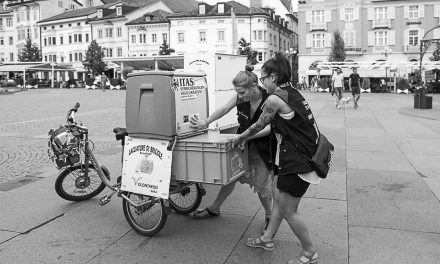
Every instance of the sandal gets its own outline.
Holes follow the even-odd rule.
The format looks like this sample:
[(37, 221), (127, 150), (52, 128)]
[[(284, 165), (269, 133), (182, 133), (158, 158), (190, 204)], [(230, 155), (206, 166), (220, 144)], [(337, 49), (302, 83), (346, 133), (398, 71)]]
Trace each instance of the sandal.
[(193, 218), (198, 219), (202, 219), (216, 217), (220, 215), (220, 213), (219, 212), (215, 212), (210, 209), (207, 207), (205, 208), (196, 210), (193, 215)]
[(319, 258), (317, 253), (315, 251), (308, 253), (306, 253), (303, 249), (299, 255), (296, 259), (292, 260), (289, 261), (288, 264), (315, 264), (317, 263)]
[(244, 243), (248, 246), (258, 248), (262, 248), (266, 250), (274, 250), (274, 243), (272, 240), (267, 242), (264, 241), (260, 238), (248, 238), (246, 242)]

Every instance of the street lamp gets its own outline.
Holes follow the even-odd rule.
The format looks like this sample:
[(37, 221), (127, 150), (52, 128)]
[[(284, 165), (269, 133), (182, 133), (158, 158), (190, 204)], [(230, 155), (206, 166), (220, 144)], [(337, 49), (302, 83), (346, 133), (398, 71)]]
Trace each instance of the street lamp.
[(390, 55), (393, 51), (393, 50), (387, 46), (382, 50), (382, 54), (385, 56), (386, 60), (386, 64), (385, 68), (386, 74), (386, 86), (387, 86), (386, 88), (388, 91), (389, 85), (387, 74), (388, 70), (387, 66), (388, 60), (387, 61), (388, 55)]
[(293, 83), (294, 78), (295, 74), (295, 70), (297, 70), (296, 68), (294, 71), (294, 65), (293, 61), (295, 57), (296, 58), (298, 52), (297, 49), (291, 48), (285, 50), (286, 57), (287, 56), (288, 56), (290, 64), (292, 69), (291, 70), (291, 82)]

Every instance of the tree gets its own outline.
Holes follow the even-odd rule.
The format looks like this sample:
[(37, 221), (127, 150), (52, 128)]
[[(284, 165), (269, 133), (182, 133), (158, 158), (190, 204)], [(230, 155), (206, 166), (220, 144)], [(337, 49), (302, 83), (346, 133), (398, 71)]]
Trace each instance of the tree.
[(96, 76), (95, 75), (105, 71), (106, 66), (105, 62), (103, 62), (104, 53), (102, 47), (98, 45), (98, 43), (94, 39), (90, 44), (86, 52), (86, 57), (84, 61), (83, 62), (84, 68), (88, 70), (90, 72), (92, 72), (92, 76)]
[(341, 36), (339, 30), (335, 30), (337, 31), (334, 31), (332, 43), (331, 52), (329, 56), (329, 61), (331, 62), (335, 62), (344, 61), (346, 57), (345, 50), (345, 45), (344, 41)]
[(159, 55), (170, 55), (170, 54), (175, 52), (175, 50), (171, 48), (169, 48), (169, 46), (166, 40), (165, 39), (160, 47)]
[(243, 37), (239, 40), (238, 45), (239, 43), (239, 54), (242, 55), (247, 55), (247, 59), (249, 64), (252, 65), (254, 65), (258, 63), (258, 61), (256, 58), (258, 53), (257, 51), (253, 51), (250, 46), (251, 44), (252, 43), (248, 43)]
[(18, 61), (23, 62), (30, 62), (41, 61), (41, 56), (40, 51), (38, 47), (34, 42), (33, 44), (29, 38), (26, 41), (26, 43), (21, 49), (18, 56)]

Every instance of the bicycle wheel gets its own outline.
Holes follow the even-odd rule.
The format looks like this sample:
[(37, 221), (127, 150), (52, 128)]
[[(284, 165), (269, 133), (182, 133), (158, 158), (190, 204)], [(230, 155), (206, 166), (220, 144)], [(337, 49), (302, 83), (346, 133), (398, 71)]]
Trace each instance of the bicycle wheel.
[(132, 206), (127, 200), (123, 199), (123, 209), (124, 215), (127, 221), (132, 228), (138, 233), (145, 236), (152, 236), (159, 232), (163, 227), (167, 219), (167, 215), (164, 208), (163, 200), (154, 197), (148, 196), (127, 192), (123, 193), (133, 202), (137, 204), (145, 203), (144, 205), (136, 207)]
[(190, 183), (184, 187), (178, 192), (169, 196), (170, 207), (178, 214), (188, 214), (196, 210), (199, 206), (202, 200), (202, 196), (199, 185), (195, 183)]
[[(85, 177), (85, 165), (78, 164), (63, 171), (57, 178), (55, 184), (55, 189), (57, 194), (64, 199), (71, 201), (82, 201), (87, 200), (92, 198), (104, 190), (106, 186), (104, 184), (101, 180), (95, 167), (91, 163), (89, 166), (88, 173), (88, 177)], [(109, 172), (102, 168), (102, 170), (107, 178), (110, 179)]]

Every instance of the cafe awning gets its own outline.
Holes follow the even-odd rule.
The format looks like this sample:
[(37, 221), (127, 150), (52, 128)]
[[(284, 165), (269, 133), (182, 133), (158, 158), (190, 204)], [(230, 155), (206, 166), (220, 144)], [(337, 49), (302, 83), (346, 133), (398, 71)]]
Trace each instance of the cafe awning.
[(162, 56), (140, 57), (109, 58), (103, 60), (110, 62), (112, 62), (122, 68), (133, 70), (156, 70), (154, 69), (163, 70), (168, 70), (183, 69), (184, 65), (184, 56), (164, 55)]
[(46, 64), (41, 64), (33, 66), (27, 68), (27, 70), (36, 71), (53, 71), (51, 70), (58, 71), (74, 71), (76, 70), (71, 67), (66, 65), (60, 65), (56, 64), (52, 68), (51, 63), (44, 63)]

